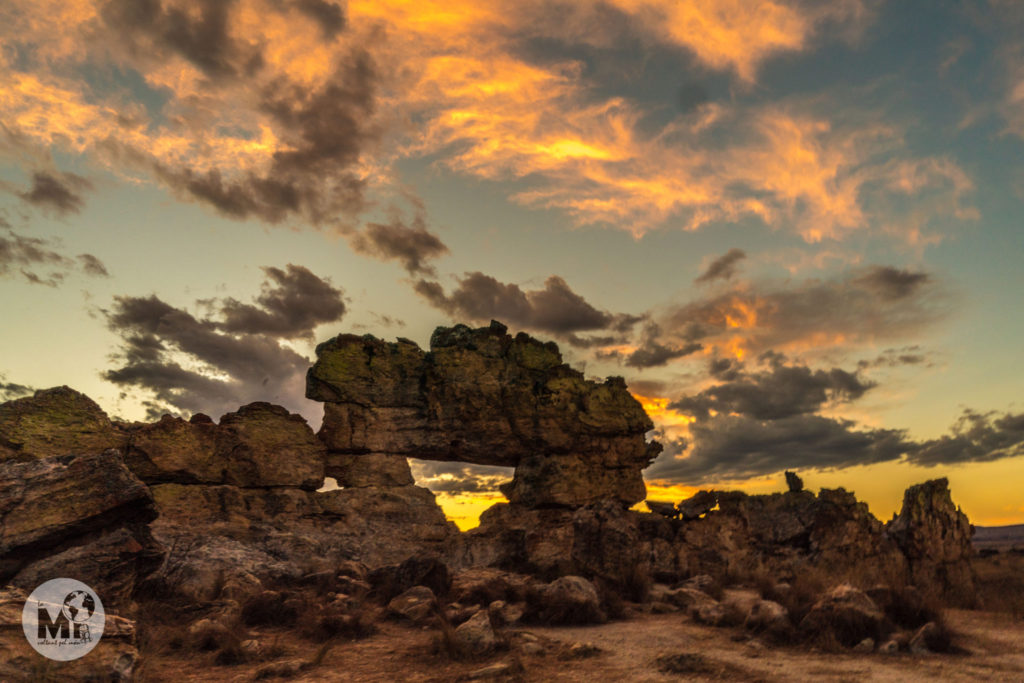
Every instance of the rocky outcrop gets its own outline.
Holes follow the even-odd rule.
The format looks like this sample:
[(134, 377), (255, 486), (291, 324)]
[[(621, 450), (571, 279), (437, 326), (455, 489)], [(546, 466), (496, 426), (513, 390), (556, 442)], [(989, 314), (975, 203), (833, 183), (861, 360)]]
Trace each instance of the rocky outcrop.
[(34, 395), (0, 404), (0, 461), (15, 460), (27, 460), (72, 454), (97, 454), (112, 448), (122, 448), (127, 440), (125, 434), (116, 428), (98, 405), (86, 396), (66, 386), (36, 391)]
[[(646, 443), (643, 434), (654, 427), (641, 406), (629, 393), (620, 377), (597, 384), (563, 363), (556, 344), (541, 342), (521, 333), (512, 339), (505, 326), (493, 321), (489, 328), (471, 329), (462, 325), (438, 328), (432, 335), (429, 353), (404, 338), (390, 344), (370, 336), (341, 335), (317, 347), (317, 361), (307, 375), (307, 397), (326, 403), (321, 437), (333, 456), (398, 456), (516, 467), (515, 479), (503, 490), (510, 501), (534, 507), (548, 505), (579, 506), (610, 498), (628, 506), (643, 499), (645, 489), (640, 471), (660, 452), (660, 445)], [(358, 458), (335, 459), (338, 464), (358, 462)]]
[(905, 491), (901, 512), (887, 525), (887, 530), (908, 560), (914, 582), (921, 586), (937, 586), (948, 600), (958, 605), (972, 606), (976, 599), (975, 581), (970, 561), (973, 552), (971, 541), (973, 530), (966, 515), (953, 504), (946, 477), (912, 486)]
[(287, 487), (315, 490), (323, 486), (325, 450), (301, 416), (269, 403), (258, 402), (241, 407), (237, 412), (225, 414), (218, 425), (201, 419), (188, 421), (166, 415), (157, 423), (131, 428), (126, 460), (130, 466), (146, 483), (225, 484), (248, 488)]
[(117, 450), (109, 450), (99, 455), (70, 455), (40, 458), (27, 462), (8, 461), (0, 464), (0, 583), (10, 583), (30, 591), (44, 581), (71, 573), (100, 592), (103, 602), (115, 607), (127, 604), (138, 580), (154, 569), (162, 557), (163, 549), (151, 536), (147, 523), (157, 516), (150, 491), (124, 465)]

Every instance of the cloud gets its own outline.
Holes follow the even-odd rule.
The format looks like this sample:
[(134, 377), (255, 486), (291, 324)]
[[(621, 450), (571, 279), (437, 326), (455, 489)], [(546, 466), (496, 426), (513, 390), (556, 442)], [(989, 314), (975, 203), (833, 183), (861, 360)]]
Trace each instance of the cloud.
[(28, 203), (41, 208), (53, 210), (60, 215), (80, 212), (84, 206), (83, 191), (92, 189), (92, 185), (87, 179), (72, 173), (53, 174), (41, 171), (33, 174), (32, 185), (30, 189), (18, 194), (21, 199)]
[(768, 350), (791, 351), (855, 346), (900, 339), (918, 334), (950, 312), (952, 299), (938, 281), (928, 273), (907, 271), (888, 267), (872, 267), (852, 270), (829, 279), (810, 279), (777, 283), (737, 283), (730, 290), (663, 308), (654, 317), (661, 331), (656, 340), (659, 344), (700, 342), (720, 355), (731, 355), (741, 360)]
[(997, 417), (995, 412), (979, 413), (966, 408), (953, 427), (950, 434), (923, 442), (910, 456), (909, 460), (914, 464), (928, 466), (974, 462), (986, 462), (1004, 458), (1024, 455), (1024, 413), (1013, 414), (1005, 413)]
[(746, 257), (746, 253), (742, 250), (737, 248), (731, 248), (723, 255), (712, 261), (706, 269), (699, 277), (694, 280), (697, 284), (706, 283), (718, 279), (728, 280), (735, 274), (737, 263)]
[(0, 372), (0, 401), (8, 401), (32, 394), (36, 390), (32, 387), (28, 386), (6, 381), (6, 376)]
[(892, 348), (886, 349), (873, 359), (863, 359), (858, 362), (858, 368), (864, 369), (878, 367), (895, 367), (926, 364), (930, 367), (928, 356), (918, 344), (897, 349)]
[[(645, 472), (646, 479), (679, 481), (695, 485), (706, 481), (747, 478), (771, 474), (787, 469), (817, 468), (822, 469), (840, 468), (896, 460), (914, 448), (903, 431), (886, 429), (856, 429), (855, 423), (811, 414), (800, 414), (773, 420), (760, 420), (743, 415), (721, 415), (691, 424), (689, 432), (692, 444), (674, 442)], [(689, 453), (681, 457), (686, 445)]]
[(434, 234), (428, 230), (422, 212), (418, 212), (410, 225), (406, 225), (398, 216), (388, 223), (370, 223), (361, 231), (350, 237), (350, 243), (356, 252), (372, 256), (384, 260), (398, 260), (411, 275), (436, 275), (436, 270), (426, 262), (449, 253), (448, 247)]
[(172, 55), (184, 58), (210, 78), (223, 78), (250, 75), (262, 65), (262, 58), (257, 47), (245, 41), (233, 38), (229, 30), (229, 17), (235, 0), (194, 0), (189, 7), (177, 6), (169, 1), (166, 5), (160, 0), (108, 0), (101, 6), (100, 15), (107, 27), (124, 41), (126, 48), (136, 56), (167, 58)]
[(410, 459), (409, 463), (417, 485), (426, 487), (435, 493), (453, 495), (471, 493), (487, 493), (501, 495), (497, 486), (512, 479), (514, 468), (508, 467), (489, 466), (452, 462), (438, 462), (414, 459)]
[[(0, 225), (0, 277), (9, 275), (16, 272), (20, 274), (30, 283), (56, 287), (64, 280), (66, 274), (75, 268), (76, 262), (59, 251), (59, 246), (50, 240), (22, 235), (16, 232), (3, 221)], [(101, 261), (91, 254), (83, 254), (78, 257), (78, 263), (85, 274), (92, 276), (108, 276), (107, 272)], [(50, 272), (43, 274), (37, 271), (41, 268), (45, 268)]]
[[(712, 0), (616, 0), (581, 7), (563, 2), (449, 2), (349, 1), (345, 6), (324, 0), (106, 0), (98, 11), (92, 3), (23, 3), (0, 30), (0, 38), (25, 60), (0, 62), (7, 70), (1, 116), (18, 145), (88, 156), (128, 177), (145, 177), (231, 217), (348, 228), (396, 183), (395, 163), (409, 158), (428, 159), (455, 173), (496, 181), (515, 180), (511, 201), (564, 212), (577, 223), (605, 224), (640, 235), (665, 223), (689, 230), (713, 223), (755, 219), (773, 227), (788, 226), (810, 242), (843, 238), (856, 229), (905, 230), (907, 239), (920, 239), (935, 217), (970, 218), (969, 179), (952, 161), (917, 156), (904, 144), (905, 130), (879, 123), (893, 117), (835, 97), (794, 98), (781, 102), (705, 101), (699, 87), (685, 88), (681, 111), (657, 128), (646, 103), (609, 94), (598, 96), (589, 79), (588, 59), (568, 59), (581, 44), (609, 48), (627, 41), (680, 58), (683, 50), (698, 68), (715, 70), (748, 90), (762, 65), (776, 56), (808, 51), (820, 38), (871, 22), (873, 1), (848, 0), (836, 3)], [(915, 166), (935, 181), (918, 192), (953, 183), (958, 189), (920, 203), (893, 182), (901, 164)], [(80, 77), (97, 69), (139, 74), (142, 93), (110, 92), (96, 79)], [(892, 194), (912, 207), (898, 221), (868, 209)], [(557, 44), (556, 57), (537, 58), (529, 48), (539, 43)], [(630, 76), (637, 64), (626, 64), (619, 71)]]
[[(596, 356), (599, 360), (618, 359), (624, 359), (627, 366), (638, 368), (646, 368), (663, 366), (672, 360), (690, 355), (703, 349), (703, 345), (698, 342), (691, 342), (679, 345), (663, 345), (656, 340), (662, 332), (656, 323), (648, 322), (643, 329), (639, 346), (628, 351), (621, 351), (617, 349), (607, 350), (598, 350)], [(616, 342), (616, 338), (608, 338), (606, 346)]]
[(479, 271), (467, 273), (458, 282), (458, 286), (449, 294), (445, 294), (443, 287), (435, 282), (420, 280), (414, 286), (415, 290), (433, 306), (455, 318), (482, 321), (497, 319), (518, 327), (560, 335), (593, 330), (621, 329), (632, 325), (638, 318), (624, 314), (616, 315), (597, 309), (570, 288), (563, 278), (553, 275), (547, 278), (542, 289), (525, 290), (513, 283), (503, 283)]
[(224, 299), (220, 304), (222, 319), (218, 324), (219, 328), (230, 333), (255, 335), (264, 334), (284, 338), (311, 337), (313, 329), (320, 324), (339, 321), (346, 312), (342, 291), (326, 280), (320, 278), (304, 267), (288, 264), (284, 270), (273, 267), (263, 267), (267, 277), (262, 292), (255, 300), (255, 304), (245, 304), (232, 298)]
[(152, 412), (157, 415), (162, 411), (205, 412), (216, 416), (234, 410), (242, 404), (258, 400), (273, 400), (314, 420), (319, 418), (304, 397), (305, 373), (311, 362), (282, 341), (310, 337), (318, 324), (339, 321), (345, 312), (341, 291), (299, 266), (289, 265), (286, 269), (264, 268), (268, 279), (253, 306), (232, 300), (196, 302), (220, 312), (220, 317), (199, 318), (156, 297), (116, 297), (112, 309), (105, 311), (108, 327), (122, 339), (116, 360), (121, 366), (102, 373), (105, 379), (126, 389), (142, 389), (153, 394)]
[(708, 420), (711, 413), (743, 415), (759, 420), (776, 420), (816, 412), (827, 403), (840, 403), (858, 399), (876, 384), (861, 379), (858, 375), (838, 368), (812, 370), (804, 365), (786, 365), (773, 358), (770, 369), (760, 372), (747, 372), (723, 368), (721, 361), (712, 364), (711, 374), (723, 381), (694, 395), (687, 396), (670, 404), (669, 408), (691, 415), (699, 422)]
[(87, 253), (79, 255), (77, 258), (85, 273), (97, 277), (109, 277), (109, 273), (106, 267), (100, 259), (94, 255)]

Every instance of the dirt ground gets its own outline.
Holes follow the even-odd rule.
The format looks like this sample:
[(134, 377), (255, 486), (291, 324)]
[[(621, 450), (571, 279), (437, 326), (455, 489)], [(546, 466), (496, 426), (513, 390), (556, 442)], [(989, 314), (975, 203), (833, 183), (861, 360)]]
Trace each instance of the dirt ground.
[[(515, 648), (478, 662), (453, 662), (431, 650), (437, 632), (385, 621), (379, 633), (364, 640), (332, 644), (319, 665), (288, 676), (288, 680), (314, 682), (341, 681), (384, 681), (435, 682), (469, 680), (473, 673), (493, 664), (512, 663), (513, 672), (486, 679), (508, 681), (625, 681), (648, 682), (677, 681), (792, 681), (815, 680), (842, 681), (1024, 681), (1024, 621), (1004, 613), (952, 610), (946, 613), (947, 622), (959, 635), (957, 642), (968, 654), (955, 655), (828, 654), (804, 648), (765, 646), (756, 640), (744, 640), (740, 629), (720, 629), (694, 624), (681, 614), (642, 615), (600, 626), (513, 629), (533, 634), (546, 651), (527, 655)], [(216, 666), (199, 654), (187, 660), (167, 655), (150, 656), (139, 677), (145, 681), (251, 681), (261, 665)], [(289, 633), (266, 630), (259, 633), (260, 642), (277, 645), (284, 653), (276, 661), (312, 661), (320, 648), (314, 644), (291, 637)], [(675, 659), (675, 672), (660, 671), (659, 657), (684, 655)], [(597, 647), (596, 653), (569, 653), (569, 647), (578, 643)]]

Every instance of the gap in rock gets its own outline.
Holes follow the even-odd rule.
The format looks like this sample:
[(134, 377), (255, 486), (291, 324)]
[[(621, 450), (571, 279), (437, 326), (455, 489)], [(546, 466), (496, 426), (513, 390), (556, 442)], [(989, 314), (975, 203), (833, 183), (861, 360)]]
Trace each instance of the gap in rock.
[(415, 484), (429, 489), (436, 495), (437, 502), (449, 520), (454, 522), (463, 532), (479, 525), (479, 515), (494, 504), (508, 502), (498, 488), (500, 484), (511, 481), (514, 471), (512, 467), (491, 466), (452, 461), (434, 461), (408, 458)]

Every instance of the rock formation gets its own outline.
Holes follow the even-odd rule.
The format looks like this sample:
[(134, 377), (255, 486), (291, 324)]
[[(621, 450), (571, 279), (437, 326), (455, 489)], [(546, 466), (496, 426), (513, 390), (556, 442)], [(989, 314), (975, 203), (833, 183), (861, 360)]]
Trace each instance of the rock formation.
[(913, 580), (921, 586), (939, 586), (947, 600), (959, 605), (972, 606), (975, 600), (974, 576), (969, 560), (973, 552), (971, 542), (973, 529), (966, 516), (953, 504), (946, 477), (909, 487), (905, 492), (901, 512), (887, 524), (887, 530), (908, 560)]
[(155, 568), (164, 552), (153, 537), (147, 524), (157, 516), (151, 492), (124, 465), (117, 450), (108, 450), (98, 455), (62, 455), (38, 458), (28, 462), (9, 461), (0, 463), (0, 585), (12, 584), (30, 592), (44, 581), (71, 573), (78, 579), (101, 591), (104, 602), (113, 609), (127, 604), (139, 580)]
[(370, 336), (341, 335), (317, 347), (317, 361), (307, 375), (307, 397), (326, 403), (321, 438), (329, 450), (327, 475), (345, 479), (362, 457), (391, 458), (398, 456), (516, 467), (514, 479), (503, 491), (511, 502), (538, 508), (546, 505), (579, 506), (610, 498), (628, 506), (645, 498), (642, 471), (660, 451), (660, 444), (644, 442), (644, 434), (654, 426), (619, 377), (597, 384), (563, 363), (556, 344), (541, 342), (521, 333), (512, 339), (505, 326), (493, 321), (489, 328), (471, 329), (463, 325), (435, 330), (428, 353), (404, 338), (390, 344)]

